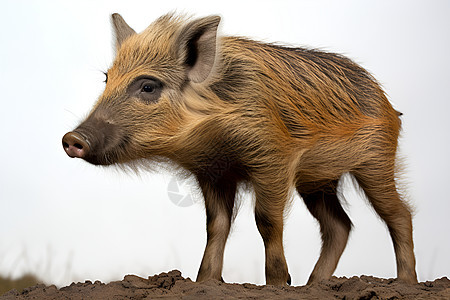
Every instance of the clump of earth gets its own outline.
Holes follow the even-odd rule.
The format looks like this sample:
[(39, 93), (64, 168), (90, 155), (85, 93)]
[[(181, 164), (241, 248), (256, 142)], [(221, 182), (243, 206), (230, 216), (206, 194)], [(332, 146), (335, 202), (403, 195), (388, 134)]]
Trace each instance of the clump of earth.
[(175, 299), (415, 299), (450, 299), (450, 280), (445, 277), (431, 281), (423, 282), (416, 284), (408, 284), (392, 279), (385, 279), (368, 276), (345, 278), (333, 277), (329, 280), (322, 281), (308, 286), (289, 286), (283, 287), (264, 285), (224, 283), (216, 280), (210, 280), (200, 283), (193, 282), (191, 279), (182, 277), (181, 271), (174, 270), (170, 272), (144, 278), (133, 275), (126, 275), (122, 281), (114, 281), (106, 284), (99, 281), (93, 282), (87, 281), (83, 283), (73, 283), (69, 286), (59, 288), (40, 284), (27, 288), (22, 291), (12, 290), (0, 296), (0, 300), (19, 299), (154, 299), (162, 298)]

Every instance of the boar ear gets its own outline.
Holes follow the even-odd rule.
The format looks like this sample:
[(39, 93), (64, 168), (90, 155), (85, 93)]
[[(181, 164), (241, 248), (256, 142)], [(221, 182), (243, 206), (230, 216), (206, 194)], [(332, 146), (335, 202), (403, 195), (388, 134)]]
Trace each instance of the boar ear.
[(119, 49), (124, 40), (128, 38), (130, 36), (136, 34), (136, 33), (125, 21), (120, 14), (116, 13), (115, 13), (111, 15), (111, 18), (115, 35), (116, 39), (115, 44), (116, 51)]
[(216, 57), (217, 48), (216, 41), (217, 31), (221, 18), (218, 16), (211, 16), (195, 20), (187, 24), (181, 31), (177, 42), (178, 54), (182, 59), (187, 68), (187, 74), (189, 79), (194, 82), (203, 82), (209, 75), (213, 67)]

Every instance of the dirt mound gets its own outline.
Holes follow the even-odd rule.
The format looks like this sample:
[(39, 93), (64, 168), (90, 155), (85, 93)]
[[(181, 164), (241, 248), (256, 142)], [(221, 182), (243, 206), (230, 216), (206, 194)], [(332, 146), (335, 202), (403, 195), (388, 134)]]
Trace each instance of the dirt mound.
[(310, 286), (290, 287), (261, 286), (250, 284), (229, 284), (218, 281), (211, 280), (201, 283), (196, 283), (182, 277), (180, 271), (176, 270), (170, 272), (152, 276), (147, 279), (132, 275), (128, 275), (121, 281), (116, 281), (106, 284), (98, 282), (73, 283), (69, 286), (58, 289), (54, 286), (37, 285), (26, 289), (19, 293), (16, 289), (0, 296), (0, 300), (13, 299), (153, 299), (157, 298), (182, 299), (309, 299), (450, 299), (450, 280), (446, 278), (438, 279), (432, 282), (426, 282), (413, 285), (400, 283), (393, 279), (382, 279), (369, 276), (346, 278), (333, 278)]

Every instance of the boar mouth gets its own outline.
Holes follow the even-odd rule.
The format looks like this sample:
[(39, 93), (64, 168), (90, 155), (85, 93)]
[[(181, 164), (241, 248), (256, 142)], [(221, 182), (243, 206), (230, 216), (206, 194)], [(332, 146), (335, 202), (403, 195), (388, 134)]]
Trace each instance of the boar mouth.
[(107, 135), (103, 135), (104, 139), (101, 143), (93, 143), (93, 146), (91, 146), (91, 152), (82, 159), (94, 165), (104, 165), (104, 166), (116, 164), (121, 162), (124, 150), (128, 144), (128, 140), (125, 136), (120, 138), (114, 137)]

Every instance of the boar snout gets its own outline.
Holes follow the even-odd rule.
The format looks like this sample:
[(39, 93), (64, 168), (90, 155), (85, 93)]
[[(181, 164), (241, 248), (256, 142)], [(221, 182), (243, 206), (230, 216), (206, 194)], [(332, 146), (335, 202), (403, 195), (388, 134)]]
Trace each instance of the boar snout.
[(90, 150), (89, 144), (88, 143), (84, 137), (80, 134), (76, 132), (67, 132), (63, 137), (62, 141), (63, 147), (68, 156), (72, 158), (85, 158), (88, 154)]
[(109, 165), (117, 163), (121, 160), (127, 160), (123, 156), (122, 149), (126, 148), (127, 140), (128, 140), (126, 135), (120, 133), (118, 126), (114, 124), (109, 120), (100, 115), (103, 113), (95, 113), (74, 130), (65, 134), (62, 140), (63, 147), (68, 156), (74, 158), (81, 158), (90, 163), (96, 165)]

